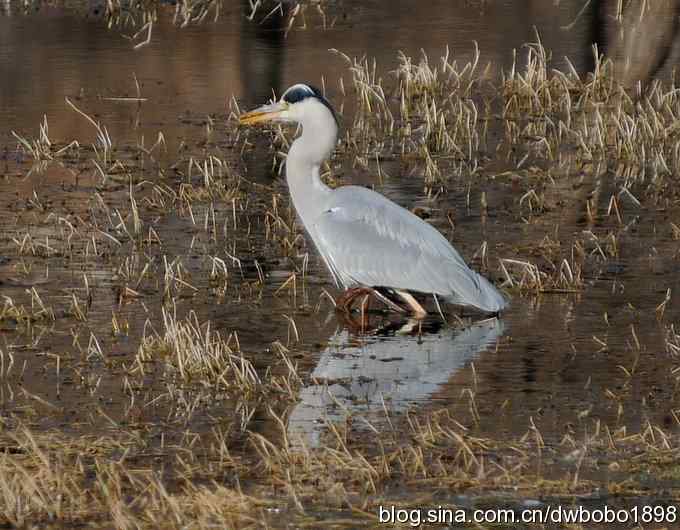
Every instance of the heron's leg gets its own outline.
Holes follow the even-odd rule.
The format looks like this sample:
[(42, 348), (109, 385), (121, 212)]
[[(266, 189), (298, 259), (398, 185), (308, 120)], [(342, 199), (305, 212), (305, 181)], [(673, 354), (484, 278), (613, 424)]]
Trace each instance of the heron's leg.
[(419, 319), (413, 318), (408, 318), (408, 320), (396, 330), (395, 335), (409, 335), (413, 333), (422, 323)]
[(406, 291), (396, 290), (396, 293), (401, 297), (411, 310), (415, 318), (421, 319), (427, 317), (427, 311), (423, 307), (411, 294)]
[(406, 310), (377, 289), (373, 289), (373, 293), (377, 299), (381, 301), (390, 309), (396, 312), (401, 313), (406, 313)]

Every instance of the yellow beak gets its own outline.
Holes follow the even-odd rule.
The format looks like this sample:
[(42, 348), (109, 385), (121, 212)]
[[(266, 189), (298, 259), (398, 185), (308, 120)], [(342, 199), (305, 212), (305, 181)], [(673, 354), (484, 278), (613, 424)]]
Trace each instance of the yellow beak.
[(245, 113), (239, 117), (239, 123), (243, 125), (249, 125), (262, 122), (278, 120), (281, 120), (285, 119), (285, 114), (288, 105), (284, 102), (276, 102), (271, 104), (262, 106), (252, 111)]

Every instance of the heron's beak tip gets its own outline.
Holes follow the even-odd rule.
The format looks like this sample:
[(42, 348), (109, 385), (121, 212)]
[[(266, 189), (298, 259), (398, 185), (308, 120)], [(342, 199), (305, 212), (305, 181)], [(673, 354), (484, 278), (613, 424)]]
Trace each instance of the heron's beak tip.
[(250, 125), (262, 122), (270, 121), (275, 117), (277, 113), (267, 113), (254, 111), (243, 114), (239, 118), (239, 124), (244, 125)]
[(242, 125), (248, 125), (275, 120), (280, 117), (282, 113), (285, 109), (279, 104), (273, 104), (271, 105), (267, 105), (246, 113), (239, 116), (239, 123)]

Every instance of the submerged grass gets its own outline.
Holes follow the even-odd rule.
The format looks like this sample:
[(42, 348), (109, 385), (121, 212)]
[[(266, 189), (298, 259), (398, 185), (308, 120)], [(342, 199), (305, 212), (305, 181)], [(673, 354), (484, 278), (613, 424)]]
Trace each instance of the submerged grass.
[(252, 391), (262, 384), (251, 362), (242, 356), (236, 355), (233, 349), (238, 347), (238, 338), (234, 336), (224, 339), (207, 324), (204, 329), (198, 324), (196, 313), (191, 313), (186, 321), (178, 321), (176, 316), (162, 309), (164, 333), (160, 335), (144, 336), (135, 360), (143, 373), (145, 363), (153, 362), (157, 358), (164, 359), (168, 367), (177, 374), (178, 379), (189, 382), (196, 381), (206, 384), (215, 384), (226, 390), (236, 386), (239, 390), (239, 394), (244, 395)]

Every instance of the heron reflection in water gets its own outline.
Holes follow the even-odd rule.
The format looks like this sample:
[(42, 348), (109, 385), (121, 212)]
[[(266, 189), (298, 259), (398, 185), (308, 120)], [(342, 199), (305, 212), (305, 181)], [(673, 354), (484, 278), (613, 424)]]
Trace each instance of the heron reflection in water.
[(387, 304), (391, 309), (402, 312), (409, 311), (417, 318), (423, 318), (427, 313), (413, 293), (432, 294), (439, 309), (439, 298), (456, 305), (472, 307), (487, 313), (498, 313), (507, 306), (507, 301), (489, 281), (468, 267), (460, 255), (440, 232), (419, 217), (370, 189), (357, 186), (343, 186), (333, 190), (320, 179), (320, 167), (336, 146), (338, 134), (338, 123), (336, 113), (326, 98), (315, 88), (305, 84), (296, 84), (285, 91), (280, 100), (242, 115), (240, 121), (243, 125), (267, 121), (296, 122), (302, 126), (302, 134), (293, 142), (286, 159), (286, 177), (294, 206), (303, 224), (332, 275), (336, 285), (346, 290), (338, 301), (338, 307), (349, 312), (358, 296), (373, 295)]
[(403, 334), (403, 330), (390, 336), (353, 336), (345, 329), (338, 330), (330, 339), (310, 377), (311, 383), (300, 390), (299, 401), (288, 416), (287, 433), (292, 444), (319, 447), (325, 421), (339, 421), (349, 415), (360, 415), (372, 423), (384, 418), (386, 404), (389, 413), (403, 411), (417, 403), (426, 401), (481, 352), (492, 347), (503, 334), (505, 324), (495, 317), (471, 325), (463, 329), (442, 328), (440, 322), (430, 322), (434, 326), (441, 326), (423, 334), (416, 332)]

